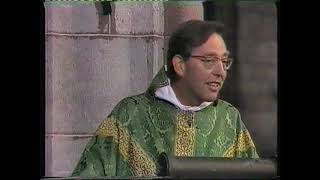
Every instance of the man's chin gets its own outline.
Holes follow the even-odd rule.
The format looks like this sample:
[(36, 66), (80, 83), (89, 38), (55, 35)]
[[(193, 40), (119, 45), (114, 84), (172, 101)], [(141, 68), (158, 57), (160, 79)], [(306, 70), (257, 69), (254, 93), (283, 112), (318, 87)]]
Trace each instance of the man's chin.
[(217, 94), (215, 95), (211, 96), (207, 98), (205, 98), (207, 102), (213, 102), (218, 99), (218, 95)]

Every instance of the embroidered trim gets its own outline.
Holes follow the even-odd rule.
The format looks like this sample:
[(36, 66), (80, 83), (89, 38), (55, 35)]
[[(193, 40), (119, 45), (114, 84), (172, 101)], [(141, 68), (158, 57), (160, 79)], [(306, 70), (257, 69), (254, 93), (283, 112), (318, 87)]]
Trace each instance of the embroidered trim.
[(191, 156), (194, 154), (195, 136), (195, 129), (193, 126), (189, 127), (188, 122), (188, 121), (192, 120), (191, 124), (192, 124), (194, 119), (193, 115), (191, 118), (187, 113), (179, 112), (177, 115), (177, 126), (176, 135), (175, 140), (176, 138), (175, 147), (175, 152), (174, 152), (176, 156)]
[(254, 148), (255, 146), (250, 136), (248, 131), (242, 131), (237, 135), (237, 139), (235, 143), (230, 147), (227, 150), (224, 154), (223, 156), (226, 157), (232, 157), (239, 156), (241, 152), (245, 152), (246, 151), (250, 148)]
[[(114, 138), (115, 142), (119, 144), (119, 149), (120, 153), (124, 159), (124, 160), (129, 161), (128, 162), (132, 168), (133, 171), (136, 176), (154, 176), (156, 173), (156, 166), (152, 160), (151, 159), (137, 143), (129, 136), (128, 132), (126, 132), (126, 130), (119, 127), (115, 119), (108, 117), (102, 124), (97, 131), (96, 134), (101, 136), (106, 137), (110, 136)], [(119, 132), (119, 137), (118, 135)]]

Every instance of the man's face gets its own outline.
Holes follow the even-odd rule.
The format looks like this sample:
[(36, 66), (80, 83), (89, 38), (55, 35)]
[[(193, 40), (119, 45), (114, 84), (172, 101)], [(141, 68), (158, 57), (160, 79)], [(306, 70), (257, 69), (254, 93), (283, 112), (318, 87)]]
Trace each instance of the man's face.
[[(198, 105), (205, 101), (211, 102), (217, 99), (218, 94), (220, 90), (227, 75), (227, 71), (224, 69), (222, 61), (217, 61), (209, 66), (206, 63), (203, 58), (195, 57), (190, 57), (190, 59), (185, 62), (185, 73), (181, 79), (184, 83), (186, 87), (185, 89), (194, 102), (197, 102)], [(228, 52), (224, 41), (221, 36), (215, 33), (211, 35), (207, 41), (199, 47), (193, 48), (191, 56), (212, 56), (220, 58), (224, 58), (228, 56)]]

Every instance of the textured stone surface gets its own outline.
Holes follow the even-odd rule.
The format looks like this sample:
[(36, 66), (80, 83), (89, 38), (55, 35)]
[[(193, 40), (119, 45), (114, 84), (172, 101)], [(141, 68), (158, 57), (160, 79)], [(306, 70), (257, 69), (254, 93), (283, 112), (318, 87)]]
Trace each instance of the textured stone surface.
[(50, 43), (48, 43), (48, 37), (46, 37), (46, 41), (45, 44), (46, 48), (45, 53), (46, 60), (45, 65), (45, 132), (47, 132), (51, 130), (53, 120), (52, 107), (53, 100), (52, 83), (52, 61), (48, 61), (48, 59), (51, 59), (52, 55), (50, 48)]
[(45, 176), (50, 176), (54, 175), (52, 173), (52, 161), (53, 163), (52, 154), (53, 156), (52, 152), (52, 149), (57, 147), (53, 147), (52, 144), (51, 138), (49, 138), (45, 137)]
[(101, 3), (88, 3), (78, 4), (76, 3), (63, 5), (66, 3), (61, 2), (61, 6), (54, 3), (46, 3), (45, 7), (46, 11), (46, 26), (47, 32), (72, 33), (109, 33), (110, 25), (109, 20), (112, 18), (108, 15), (104, 15), (102, 10)]
[(200, 1), (179, 1), (181, 2), (175, 1), (177, 2), (164, 2), (164, 33), (165, 35), (169, 35), (176, 29), (178, 25), (185, 21), (187, 21), (193, 19), (198, 19), (203, 20), (203, 9), (202, 2)]
[(47, 111), (52, 114), (52, 122), (47, 123), (52, 125), (51, 129), (47, 127), (47, 132), (54, 133), (93, 133), (100, 123), (111, 111), (114, 106), (124, 97), (144, 92), (153, 76), (161, 65), (163, 52), (161, 48), (163, 41), (162, 39), (132, 38), (95, 39), (89, 38), (80, 38), (60, 37), (49, 36), (47, 44), (48, 59), (47, 60), (47, 69), (51, 69), (51, 79), (48, 79), (47, 84), (48, 89), (52, 89), (52, 97), (47, 96), (49, 106)]
[(164, 63), (166, 63), (167, 59), (167, 53), (169, 42), (169, 40), (170, 36), (165, 36), (164, 39), (164, 44), (163, 48), (164, 52), (163, 56), (164, 58)]
[(261, 79), (265, 79), (269, 81), (276, 80), (277, 78), (277, 63), (273, 55), (273, 59), (268, 58), (270, 60), (265, 63), (260, 63), (259, 60), (255, 60), (253, 63), (252, 60), (253, 58), (249, 58), (246, 60), (251, 60), (251, 61), (251, 63), (242, 63), (238, 65), (242, 68), (239, 70), (241, 73), (241, 77), (238, 78), (242, 79), (257, 80)]
[[(156, 38), (150, 42), (150, 50), (148, 50), (148, 63), (150, 63), (147, 67), (152, 67), (152, 72), (150, 68), (149, 70), (150, 74), (148, 75), (149, 79), (148, 81), (151, 82), (153, 78), (163, 66), (165, 61), (165, 57), (164, 56), (165, 52), (164, 51), (164, 47), (165, 39), (160, 39)], [(151, 61), (152, 63), (151, 65)]]
[(157, 34), (162, 35), (164, 27), (163, 8), (163, 2), (115, 2), (111, 4), (113, 8), (112, 20), (111, 33), (116, 34)]
[(80, 157), (82, 152), (83, 152), (84, 148), (88, 141), (89, 141), (90, 137), (77, 137), (55, 136), (47, 136), (46, 139), (46, 155), (48, 160), (50, 160), (50, 161), (46, 163), (46, 176), (64, 177), (69, 176), (70, 176)]
[(254, 41), (253, 43), (257, 41), (262, 42), (274, 41), (277, 37), (277, 20), (276, 7), (274, 3), (268, 3), (240, 2), (236, 5), (238, 5), (238, 22), (242, 23), (238, 23), (239, 33), (238, 39), (241, 41)]
[(277, 63), (277, 44), (276, 39), (271, 40), (261, 41), (247, 38), (249, 39), (247, 41), (243, 40), (239, 40), (241, 47), (239, 47), (240, 51), (239, 50), (239, 55), (241, 58), (241, 63), (250, 63), (254, 58), (255, 63), (258, 64), (258, 63), (265, 64), (272, 64), (276, 65)]
[[(253, 114), (257, 113), (261, 113), (261, 116), (263, 116), (266, 114), (270, 114), (270, 112), (275, 112), (272, 114), (276, 117), (272, 117), (275, 119), (277, 118), (276, 114), (273, 114), (277, 112), (277, 102), (275, 97), (272, 97), (272, 95), (265, 95), (267, 94), (262, 95), (250, 94), (245, 94), (245, 96), (249, 96), (252, 98), (250, 99), (255, 99), (255, 101), (249, 100), (251, 101), (242, 101), (241, 108), (244, 111), (242, 112), (248, 114), (253, 113)], [(253, 123), (255, 122), (251, 122), (249, 123)]]
[[(271, 79), (269, 78), (264, 78), (257, 80), (250, 80), (250, 78), (247, 78), (249, 79), (239, 81), (240, 86), (239, 88), (240, 92), (239, 94), (247, 96), (257, 95), (264, 96), (274, 95), (275, 92), (277, 92), (277, 88), (275, 82), (276, 80), (271, 81), (267, 79)], [(249, 97), (248, 97), (248, 98), (252, 99)], [(254, 108), (253, 106), (252, 108)]]

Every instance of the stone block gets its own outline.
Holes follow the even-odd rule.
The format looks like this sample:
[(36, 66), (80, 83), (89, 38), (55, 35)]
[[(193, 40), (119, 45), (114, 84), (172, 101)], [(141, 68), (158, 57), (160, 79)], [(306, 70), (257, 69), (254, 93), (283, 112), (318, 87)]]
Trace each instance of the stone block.
[(152, 34), (163, 35), (164, 24), (163, 11), (163, 6), (162, 2), (121, 2), (120, 1), (112, 3), (113, 7), (112, 19), (111, 34)]
[(110, 33), (110, 19), (111, 19), (110, 15), (103, 15), (102, 5), (98, 2), (83, 3), (77, 2), (70, 3), (66, 2), (53, 3), (52, 1), (45, 3), (46, 32), (65, 33)]

